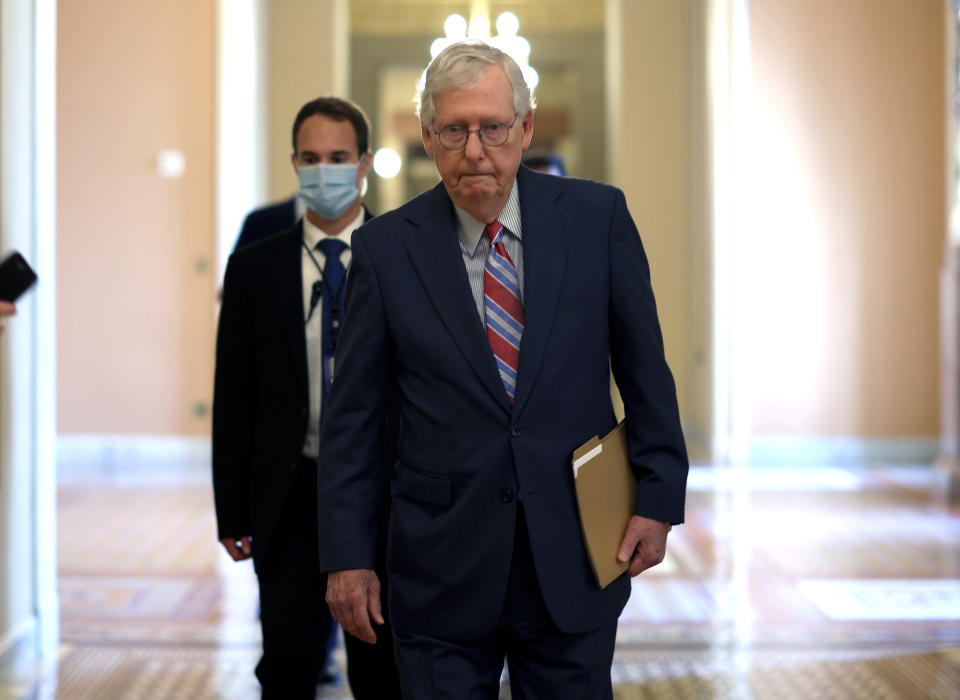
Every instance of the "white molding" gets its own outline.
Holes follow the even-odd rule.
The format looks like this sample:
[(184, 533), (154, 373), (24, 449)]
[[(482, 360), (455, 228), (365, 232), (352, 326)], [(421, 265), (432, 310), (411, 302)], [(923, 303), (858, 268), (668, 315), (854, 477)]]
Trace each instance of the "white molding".
[[(69, 434), (58, 437), (58, 470), (61, 481), (92, 480), (102, 479), (121, 482), (137, 482), (145, 477), (155, 483), (158, 473), (171, 482), (210, 482), (211, 446), (209, 437), (199, 437), (172, 435), (111, 435)], [(157, 467), (164, 468), (158, 472)]]
[(0, 636), (0, 668), (7, 667), (10, 655), (16, 655), (19, 650), (34, 646), (34, 639), (37, 629), (37, 621), (35, 617), (30, 616), (13, 625)]
[(754, 436), (750, 439), (745, 463), (751, 466), (791, 466), (814, 465), (822, 466), (908, 464), (928, 465), (934, 463), (939, 452), (939, 437), (928, 436), (889, 438), (868, 438), (847, 436), (785, 435), (769, 435), (765, 436)]
[(36, 270), (40, 282), (17, 302), (17, 318), (11, 319), (0, 348), (0, 501), (4, 527), (0, 541), (0, 619), (9, 626), (0, 642), (2, 654), (25, 637), (40, 654), (53, 652), (59, 643), (56, 583), (56, 559), (55, 478), (52, 446), (56, 422), (56, 347), (55, 342), (56, 264), (56, 2), (52, 0), (0, 0), (0, 112), (2, 116), (0, 139), (0, 252), (18, 248)]
[(34, 524), (34, 602), (37, 619), (36, 648), (42, 656), (52, 655), (59, 646), (60, 628), (59, 595), (57, 585), (57, 522), (55, 448), (57, 401), (56, 394), (56, 263), (57, 237), (56, 233), (57, 201), (56, 191), (57, 103), (57, 0), (34, 0), (34, 132), (34, 208), (35, 230), (34, 250), (38, 273), (44, 282), (35, 289), (37, 308), (36, 325), (34, 393), (34, 468), (33, 472)]

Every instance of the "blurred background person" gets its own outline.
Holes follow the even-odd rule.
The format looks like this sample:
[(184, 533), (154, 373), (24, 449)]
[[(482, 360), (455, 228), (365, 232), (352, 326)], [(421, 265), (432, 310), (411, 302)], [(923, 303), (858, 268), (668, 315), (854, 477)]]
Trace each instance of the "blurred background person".
[(565, 176), (568, 174), (563, 157), (559, 152), (534, 149), (530, 149), (525, 154), (521, 162), (528, 167), (534, 170), (552, 175)]
[(234, 247), (234, 252), (241, 247), (289, 229), (306, 213), (306, 205), (295, 195), (290, 198), (254, 209), (246, 216)]

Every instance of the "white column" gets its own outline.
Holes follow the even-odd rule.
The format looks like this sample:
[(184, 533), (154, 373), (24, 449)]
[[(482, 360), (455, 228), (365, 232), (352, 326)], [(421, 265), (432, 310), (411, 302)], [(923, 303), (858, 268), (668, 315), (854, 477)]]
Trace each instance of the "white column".
[(958, 27), (957, 13), (959, 3), (955, 0), (943, 0), (945, 19), (945, 105), (951, 106), (951, 117), (946, 120), (946, 137), (947, 151), (945, 179), (947, 184), (948, 226), (945, 235), (944, 265), (940, 277), (941, 377), (941, 424), (940, 447), (937, 463), (945, 478), (947, 499), (954, 503), (960, 502), (960, 201), (957, 172), (960, 167), (960, 155), (957, 150), (960, 119), (952, 107), (958, 95), (957, 83)]
[(39, 284), (18, 302), (18, 315), (9, 322), (0, 344), (0, 581), (0, 654), (32, 643), (40, 653), (49, 653), (57, 647), (59, 610), (56, 584), (55, 431), (55, 121), (56, 0), (0, 0), (0, 247), (1, 252), (18, 249), (38, 272)]
[(622, 189), (650, 260), (652, 281), (658, 308), (667, 359), (674, 374), (688, 448), (696, 459), (710, 458), (715, 434), (715, 344), (712, 325), (712, 270), (715, 258), (711, 238), (712, 197), (708, 145), (711, 135), (705, 36), (708, 32), (708, 6), (720, 0), (607, 0), (605, 8), (606, 181)]
[(216, 158), (217, 282), (222, 281), (227, 259), (232, 250), (245, 215), (264, 200), (267, 181), (265, 127), (267, 113), (264, 84), (266, 75), (265, 54), (266, 37), (264, 0), (217, 0), (217, 147)]

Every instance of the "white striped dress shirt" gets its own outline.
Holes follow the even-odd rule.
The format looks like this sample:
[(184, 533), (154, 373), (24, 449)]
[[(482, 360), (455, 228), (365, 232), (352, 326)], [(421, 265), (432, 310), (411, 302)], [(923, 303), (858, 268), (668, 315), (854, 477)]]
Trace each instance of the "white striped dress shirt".
[[(468, 212), (455, 206), (458, 224), (458, 234), (463, 258), (480, 322), (485, 325), (484, 282), (484, 268), (489, 254), (490, 242), (485, 231), (486, 222), (479, 222)], [(507, 234), (503, 236), (503, 241), (509, 255), (517, 270), (521, 301), (524, 294), (523, 249), (518, 185), (515, 179), (506, 207), (497, 218), (507, 230)]]

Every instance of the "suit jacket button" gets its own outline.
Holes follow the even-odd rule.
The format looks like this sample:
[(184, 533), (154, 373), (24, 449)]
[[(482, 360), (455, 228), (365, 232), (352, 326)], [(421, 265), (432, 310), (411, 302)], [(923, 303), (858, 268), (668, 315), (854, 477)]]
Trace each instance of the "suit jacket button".
[(519, 438), (521, 433), (519, 426), (513, 425), (510, 432), (512, 438)]
[(513, 498), (513, 491), (510, 489), (503, 489), (500, 493), (500, 498), (503, 503), (508, 503), (512, 502)]

